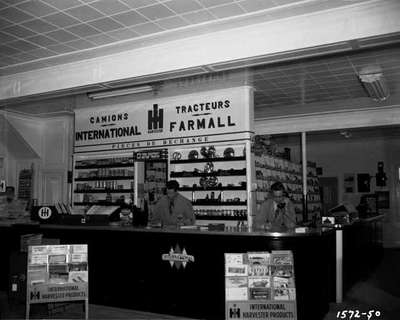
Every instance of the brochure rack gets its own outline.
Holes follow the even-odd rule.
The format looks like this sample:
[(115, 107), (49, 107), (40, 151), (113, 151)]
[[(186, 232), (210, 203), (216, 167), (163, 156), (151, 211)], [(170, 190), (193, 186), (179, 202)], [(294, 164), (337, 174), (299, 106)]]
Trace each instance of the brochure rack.
[(225, 281), (226, 319), (261, 319), (276, 320), (280, 319), (293, 320), (297, 320), (296, 297), (293, 255), (291, 251), (274, 251), (270, 252), (225, 253)]
[(88, 319), (88, 252), (86, 244), (76, 244), (72, 245), (51, 245), (29, 246), (28, 254), (26, 306), (26, 320), (31, 317), (40, 318), (73, 318)]

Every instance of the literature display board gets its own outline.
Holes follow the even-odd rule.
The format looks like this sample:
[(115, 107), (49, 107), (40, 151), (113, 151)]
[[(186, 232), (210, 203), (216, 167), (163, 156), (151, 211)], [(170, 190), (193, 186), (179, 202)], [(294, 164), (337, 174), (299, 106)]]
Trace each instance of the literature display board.
[(51, 245), (29, 246), (28, 253), (27, 284), (27, 294), (26, 319), (38, 316), (41, 318), (73, 318), (88, 319), (88, 253), (86, 244), (75, 244), (73, 245)]
[(242, 319), (297, 320), (296, 297), (293, 256), (291, 251), (273, 251), (271, 252), (225, 253), (225, 293), (226, 307), (225, 320), (238, 319)]

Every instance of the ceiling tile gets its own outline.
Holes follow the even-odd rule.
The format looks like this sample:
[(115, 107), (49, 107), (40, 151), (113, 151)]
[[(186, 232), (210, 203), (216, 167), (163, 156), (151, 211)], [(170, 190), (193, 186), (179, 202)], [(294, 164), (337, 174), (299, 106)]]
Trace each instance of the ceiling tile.
[(130, 26), (147, 22), (149, 20), (135, 11), (131, 10), (131, 11), (126, 12), (115, 15), (112, 16), (113, 19), (121, 23), (126, 26)]
[(146, 23), (144, 24), (138, 25), (131, 28), (132, 31), (136, 32), (141, 35), (145, 35), (149, 34), (164, 31), (161, 28), (153, 23)]
[(174, 14), (174, 12), (169, 9), (165, 6), (161, 4), (158, 4), (154, 5), (138, 9), (137, 11), (139, 12), (151, 20), (155, 20), (164, 18), (175, 15)]
[(171, 0), (163, 3), (165, 5), (175, 12), (179, 14), (185, 13), (202, 9), (202, 7), (197, 1), (193, 0)]
[(115, 42), (115, 39), (104, 34), (99, 34), (101, 35), (98, 35), (86, 38), (89, 41), (96, 44), (97, 45), (102, 45), (109, 44)]
[(72, 34), (71, 33), (64, 30), (59, 30), (51, 32), (45, 35), (52, 38), (56, 40), (61, 43), (70, 41), (74, 40), (78, 38), (76, 35)]
[(68, 31), (79, 36), (80, 37), (86, 37), (98, 34), (100, 32), (87, 24), (81, 24), (66, 28), (66, 31)]
[(104, 32), (106, 32), (122, 28), (125, 27), (121, 24), (120, 24), (112, 19), (108, 18), (103, 18), (101, 19), (95, 20), (88, 23), (89, 24), (94, 27)]
[(45, 36), (41, 35), (36, 35), (38, 36), (31, 37), (26, 39), (31, 42), (41, 46), (46, 47), (50, 45), (56, 44), (58, 43), (54, 40)]
[(42, 18), (44, 20), (57, 26), (61, 28), (67, 27), (73, 25), (78, 24), (81, 22), (80, 21), (70, 16), (60, 12), (60, 13), (53, 14)]
[(108, 33), (108, 35), (118, 40), (125, 40), (137, 37), (140, 35), (128, 28), (123, 28), (125, 29), (116, 30)]
[(71, 9), (66, 10), (65, 12), (80, 20), (85, 22), (86, 21), (94, 20), (105, 16), (96, 10), (85, 5), (85, 6), (76, 7)]
[(25, 38), (36, 35), (36, 33), (29, 30), (23, 27), (16, 25), (3, 29), (4, 32), (9, 33), (20, 38)]
[(79, 50), (82, 50), (92, 48), (96, 45), (88, 41), (82, 39), (78, 39), (80, 40), (77, 40), (66, 43), (67, 45), (75, 48)]
[(217, 17), (220, 18), (225, 18), (238, 15), (243, 14), (245, 13), (241, 7), (236, 4), (228, 4), (230, 5), (225, 5), (217, 7), (211, 8), (208, 10)]
[(203, 6), (208, 7), (218, 6), (221, 5), (234, 2), (234, 0), (198, 0)]
[(16, 5), (22, 2), (27, 1), (25, 0), (1, 0), (1, 1), (10, 5)]
[(29, 52), (32, 55), (38, 58), (43, 58), (50, 57), (55, 55), (55, 53), (47, 49), (40, 48), (40, 49), (33, 50)]
[(252, 12), (256, 11), (263, 10), (271, 8), (275, 6), (275, 3), (271, 0), (244, 0), (237, 3), (242, 7), (242, 8), (248, 12)]
[(201, 10), (195, 12), (184, 14), (183, 17), (188, 21), (193, 24), (196, 24), (206, 22), (212, 20), (213, 20), (217, 19), (206, 10)]
[(0, 33), (0, 43), (8, 43), (6, 42), (17, 40), (17, 38), (11, 35), (1, 32)]
[(0, 46), (0, 53), (3, 55), (11, 55), (16, 54), (20, 52), (20, 50), (7, 46), (3, 45), (4, 46)]
[(132, 8), (136, 8), (143, 7), (155, 4), (159, 1), (156, 0), (119, 0), (124, 3), (130, 7)]
[(0, 18), (0, 29), (1, 29), (9, 26), (13, 23), (9, 21), (4, 19)]
[(55, 7), (60, 10), (63, 10), (68, 9), (73, 7), (82, 5), (82, 3), (78, 0), (61, 0), (63, 1), (57, 0), (42, 0), (42, 2), (44, 2)]
[(0, 1), (0, 10), (3, 9), (9, 5), (5, 3)]
[(1, 17), (15, 23), (20, 23), (34, 18), (33, 16), (22, 11), (16, 8), (12, 7), (8, 7), (0, 11), (0, 17)]
[(23, 23), (22, 26), (27, 28), (35, 32), (42, 33), (44, 33), (52, 31), (57, 29), (57, 27), (39, 19), (34, 19), (36, 20), (33, 20)]
[(274, 0), (275, 4), (280, 6), (281, 5), (293, 4), (297, 2), (301, 2), (298, 0)]
[(131, 8), (118, 0), (100, 0), (89, 4), (91, 5), (89, 6), (93, 7), (107, 15), (111, 15), (125, 11), (129, 10)]
[(44, 16), (53, 13), (57, 11), (58, 10), (40, 1), (36, 0), (32, 0), (20, 4), (16, 7), (18, 8), (33, 15), (33, 16), (38, 17)]
[(176, 17), (172, 17), (164, 19), (158, 20), (157, 19), (157, 24), (161, 27), (165, 29), (173, 29), (186, 26), (189, 24), (181, 18), (177, 16)]
[(59, 54), (67, 53), (71, 52), (76, 51), (76, 49), (62, 44), (57, 44), (59, 45), (52, 45), (48, 46), (48, 50), (49, 49), (53, 51), (58, 53)]
[(14, 58), (20, 60), (22, 62), (24, 62), (34, 60), (37, 58), (27, 53), (21, 53), (19, 54), (13, 55)]
[(10, 46), (24, 52), (24, 51), (28, 51), (33, 50), (39, 48), (37, 45), (31, 43), (24, 40), (17, 40), (19, 41), (11, 42), (7, 45)]

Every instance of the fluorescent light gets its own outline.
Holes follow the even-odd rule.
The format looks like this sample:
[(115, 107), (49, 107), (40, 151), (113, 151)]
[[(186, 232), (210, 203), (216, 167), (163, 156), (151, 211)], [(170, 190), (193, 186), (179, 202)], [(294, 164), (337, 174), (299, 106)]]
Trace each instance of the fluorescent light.
[(369, 66), (362, 69), (359, 74), (359, 78), (362, 83), (364, 88), (369, 96), (376, 101), (382, 101), (388, 98), (390, 94), (384, 78), (382, 70), (379, 66)]
[(87, 94), (88, 97), (93, 100), (101, 99), (126, 95), (148, 92), (153, 91), (153, 87), (149, 85), (145, 85), (143, 86), (135, 87), (120, 89), (105, 91), (90, 93)]

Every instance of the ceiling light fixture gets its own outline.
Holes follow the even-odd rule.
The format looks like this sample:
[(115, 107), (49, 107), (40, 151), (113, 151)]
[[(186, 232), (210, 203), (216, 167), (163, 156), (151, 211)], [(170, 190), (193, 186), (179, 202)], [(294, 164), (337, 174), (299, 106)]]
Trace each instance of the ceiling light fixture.
[(364, 88), (369, 96), (376, 101), (384, 101), (389, 97), (390, 93), (383, 75), (382, 69), (378, 66), (368, 66), (361, 69), (358, 76)]
[(86, 94), (90, 99), (95, 100), (107, 98), (120, 96), (134, 94), (148, 92), (153, 91), (153, 86), (149, 85), (146, 85), (142, 86), (128, 88), (120, 89), (105, 91), (90, 93)]

